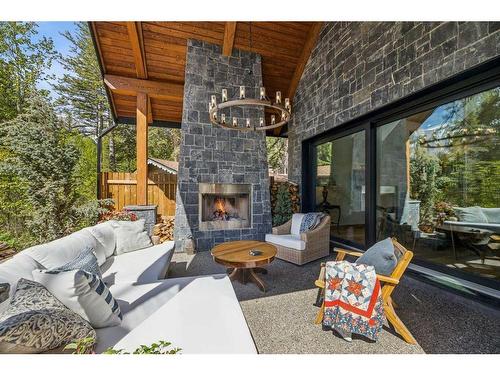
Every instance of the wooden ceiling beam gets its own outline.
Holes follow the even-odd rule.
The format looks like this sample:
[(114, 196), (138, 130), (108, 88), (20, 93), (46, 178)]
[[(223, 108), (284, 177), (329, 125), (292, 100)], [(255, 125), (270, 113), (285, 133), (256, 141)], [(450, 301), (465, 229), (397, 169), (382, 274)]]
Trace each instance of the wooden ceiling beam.
[(125, 95), (130, 95), (135, 96), (139, 93), (144, 93), (153, 98), (163, 99), (178, 102), (182, 102), (184, 92), (184, 88), (183, 84), (156, 81), (132, 78), (107, 74), (104, 78), (105, 83), (113, 93)]
[(127, 22), (127, 28), (130, 41), (133, 53), (137, 77), (141, 79), (147, 79), (148, 77), (142, 37), (142, 28), (140, 22)]
[(225, 28), (223, 42), (223, 55), (226, 56), (231, 56), (234, 44), (236, 29), (237, 22), (226, 22), (225, 24)]
[[(130, 40), (133, 53), (134, 60), (136, 71), (137, 78), (144, 79), (148, 79), (147, 61), (144, 46), (144, 42), (142, 30), (142, 26), (141, 22), (127, 22), (127, 29)], [(148, 111), (147, 116), (147, 120), (148, 124), (153, 123), (153, 115), (150, 96), (148, 94), (147, 101), (147, 107)]]

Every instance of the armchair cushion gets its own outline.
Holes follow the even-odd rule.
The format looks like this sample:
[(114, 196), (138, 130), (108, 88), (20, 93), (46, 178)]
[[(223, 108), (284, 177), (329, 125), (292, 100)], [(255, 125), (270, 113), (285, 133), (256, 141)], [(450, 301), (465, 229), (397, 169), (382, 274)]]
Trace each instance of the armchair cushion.
[(286, 235), (282, 235), (266, 234), (265, 241), (274, 244), (285, 247), (291, 248), (297, 250), (305, 250), (307, 244), (298, 236), (291, 234)]
[(356, 262), (358, 264), (362, 264), (374, 266), (376, 273), (379, 274), (389, 276), (391, 275), (398, 262), (398, 260), (395, 254), (395, 249), (391, 237), (376, 243), (365, 252)]

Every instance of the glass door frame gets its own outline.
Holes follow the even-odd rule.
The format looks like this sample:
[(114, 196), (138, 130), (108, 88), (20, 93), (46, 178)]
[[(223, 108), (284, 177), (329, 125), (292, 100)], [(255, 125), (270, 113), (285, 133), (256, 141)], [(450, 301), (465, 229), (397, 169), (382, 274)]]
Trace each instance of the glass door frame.
[(316, 211), (315, 193), (317, 180), (317, 146), (322, 144), (340, 139), (360, 132), (364, 132), (365, 140), (365, 216), (364, 220), (365, 234), (365, 244), (360, 244), (349, 240), (345, 240), (341, 242), (349, 246), (365, 249), (372, 241), (372, 237), (375, 233), (375, 230), (371, 230), (372, 226), (370, 220), (376, 218), (371, 211), (372, 207), (370, 203), (374, 197), (373, 196), (372, 183), (375, 177), (372, 171), (371, 160), (372, 162), (371, 153), (373, 149), (371, 132), (373, 128), (370, 123), (365, 123), (359, 125), (340, 130), (333, 133), (328, 133), (323, 137), (319, 137), (307, 145), (306, 156), (306, 162), (303, 166), (311, 165), (311, 168), (303, 168), (303, 188), (305, 193), (302, 201), (303, 211)]
[[(372, 245), (376, 242), (376, 193), (377, 189), (376, 172), (376, 138), (377, 128), (393, 121), (401, 119), (438, 106), (500, 86), (500, 56), (475, 67), (432, 85), (406, 97), (394, 101), (386, 105), (310, 138), (302, 140), (302, 157), (301, 178), (302, 200), (301, 208), (302, 212), (315, 211), (315, 190), (317, 168), (316, 161), (316, 146), (363, 130), (365, 131), (365, 183), (366, 187), (365, 198), (365, 246), (342, 241), (341, 244), (354, 247), (363, 250)], [(425, 268), (435, 270), (459, 278), (492, 288), (500, 289), (500, 283), (496, 281), (420, 259), (413, 258), (412, 262)]]

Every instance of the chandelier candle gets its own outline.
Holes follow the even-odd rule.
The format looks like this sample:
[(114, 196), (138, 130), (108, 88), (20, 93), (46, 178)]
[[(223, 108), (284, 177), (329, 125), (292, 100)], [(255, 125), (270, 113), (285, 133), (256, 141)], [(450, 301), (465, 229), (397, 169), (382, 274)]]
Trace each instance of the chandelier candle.
[(276, 94), (276, 102), (277, 104), (281, 104), (282, 100), (281, 99), (281, 91), (277, 91)]
[(245, 99), (245, 88), (244, 86), (240, 86), (239, 93), (240, 91), (240, 99)]
[(227, 100), (227, 89), (222, 89), (222, 102), (226, 102)]
[(266, 98), (266, 92), (265, 87), (260, 87), (260, 100), (265, 100)]

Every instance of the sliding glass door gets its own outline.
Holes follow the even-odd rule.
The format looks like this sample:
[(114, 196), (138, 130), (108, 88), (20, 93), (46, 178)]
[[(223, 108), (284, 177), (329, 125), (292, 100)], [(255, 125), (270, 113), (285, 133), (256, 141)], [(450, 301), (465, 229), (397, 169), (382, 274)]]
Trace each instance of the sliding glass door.
[(395, 237), (415, 254), (414, 263), (497, 288), (500, 284), (500, 87), (489, 84), (481, 89), (472, 89), (462, 96), (456, 93), (447, 101), (445, 95), (433, 105), (429, 102), (402, 110), (379, 114), (338, 130), (334, 129), (304, 143), (304, 209), (327, 212), (331, 218), (331, 241), (364, 249), (387, 237)]
[(396, 237), (408, 248), (413, 250), (417, 259), (494, 280), (500, 280), (500, 88), (495, 88), (378, 126), (376, 130), (377, 199), (377, 240), (390, 236)]
[(328, 213), (331, 218), (331, 237), (340, 239), (352, 244), (364, 246), (365, 242), (365, 194), (366, 190), (365, 175), (365, 130), (338, 138), (329, 140), (316, 145), (315, 159), (314, 204), (316, 210)]

